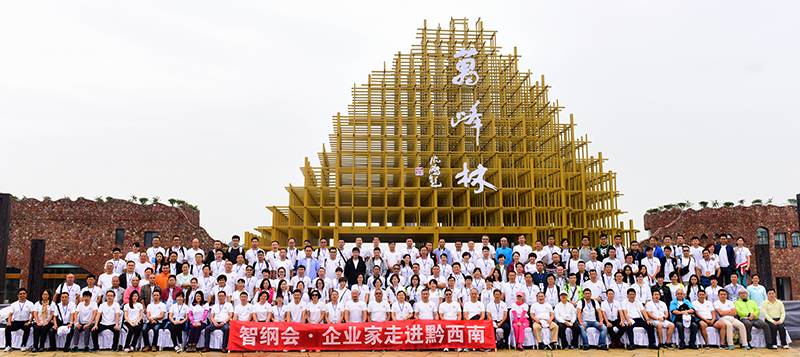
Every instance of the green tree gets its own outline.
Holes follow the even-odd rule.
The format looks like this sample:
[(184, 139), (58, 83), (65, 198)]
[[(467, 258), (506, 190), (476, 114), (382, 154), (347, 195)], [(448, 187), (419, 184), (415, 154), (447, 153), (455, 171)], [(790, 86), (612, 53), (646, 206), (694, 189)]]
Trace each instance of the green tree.
[(708, 201), (700, 201), (698, 202), (702, 209), (703, 208), (707, 208), (709, 203)]
[(727, 201), (723, 203), (723, 206), (726, 207), (733, 207), (735, 205), (734, 202)]
[(143, 197), (141, 198), (139, 198), (139, 202), (143, 205), (147, 204), (149, 202), (149, 198)]

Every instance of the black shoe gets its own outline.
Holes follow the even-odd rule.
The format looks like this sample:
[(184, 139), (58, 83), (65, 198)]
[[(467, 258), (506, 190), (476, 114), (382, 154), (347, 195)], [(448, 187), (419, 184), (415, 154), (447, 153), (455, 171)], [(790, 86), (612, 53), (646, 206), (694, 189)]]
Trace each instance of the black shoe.
[(626, 349), (629, 350), (634, 350), (635, 348), (636, 347), (632, 344), (628, 344), (630, 345), (627, 345)]
[(686, 347), (682, 342), (679, 346), (679, 349), (682, 350), (686, 349)]
[(607, 345), (603, 345), (599, 348), (605, 351), (608, 351), (609, 349)]
[(648, 348), (651, 349), (659, 349), (659, 346), (658, 346), (654, 344), (652, 345), (648, 345)]
[(582, 350), (586, 351), (589, 350), (589, 347), (585, 345), (583, 345), (582, 348)]

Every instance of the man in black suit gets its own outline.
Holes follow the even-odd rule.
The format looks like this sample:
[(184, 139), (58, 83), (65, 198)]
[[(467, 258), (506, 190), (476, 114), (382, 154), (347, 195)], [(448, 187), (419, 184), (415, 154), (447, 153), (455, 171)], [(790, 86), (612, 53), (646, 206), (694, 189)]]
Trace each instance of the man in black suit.
[(209, 265), (215, 258), (215, 254), (216, 250), (221, 249), (222, 249), (222, 242), (216, 239), (213, 243), (213, 248), (208, 251), (205, 255), (204, 263), (205, 265)]
[(360, 256), (360, 249), (357, 247), (353, 247), (351, 258), (346, 261), (344, 270), (344, 274), (348, 281), (349, 286), (355, 285), (357, 281), (357, 276), (360, 274), (366, 276), (366, 264), (364, 260)]
[(735, 255), (733, 247), (729, 239), (732, 238), (730, 235), (722, 234), (719, 237), (719, 243), (715, 244), (715, 251), (719, 258), (720, 272), (721, 280), (720, 284), (723, 286), (730, 284), (730, 276), (735, 270), (736, 265), (735, 260)]
[(125, 271), (119, 276), (120, 280), (120, 287), (126, 289), (130, 284), (131, 280), (135, 277), (141, 280), (141, 276), (135, 272), (135, 262), (129, 260), (126, 265)]

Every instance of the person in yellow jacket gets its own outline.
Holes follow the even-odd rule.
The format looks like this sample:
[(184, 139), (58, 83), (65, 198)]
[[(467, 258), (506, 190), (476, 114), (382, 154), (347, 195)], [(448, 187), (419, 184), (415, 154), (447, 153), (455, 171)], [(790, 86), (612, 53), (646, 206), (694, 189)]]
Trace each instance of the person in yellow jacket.
[(773, 343), (777, 345), (779, 338), (781, 343), (776, 346), (772, 345), (776, 348), (782, 346), (785, 350), (790, 348), (786, 342), (786, 332), (784, 323), (785, 317), (785, 309), (783, 303), (776, 298), (776, 293), (774, 289), (769, 289), (767, 292), (767, 300), (763, 303), (761, 308), (764, 314), (764, 318), (770, 334), (764, 334), (769, 336)]
[(739, 298), (735, 303), (736, 312), (740, 320), (745, 326), (748, 341), (752, 343), (752, 329), (754, 326), (762, 330), (765, 336), (766, 346), (771, 349), (774, 348), (765, 322), (759, 319), (760, 310), (756, 302), (748, 298), (748, 291), (743, 289), (738, 291)]

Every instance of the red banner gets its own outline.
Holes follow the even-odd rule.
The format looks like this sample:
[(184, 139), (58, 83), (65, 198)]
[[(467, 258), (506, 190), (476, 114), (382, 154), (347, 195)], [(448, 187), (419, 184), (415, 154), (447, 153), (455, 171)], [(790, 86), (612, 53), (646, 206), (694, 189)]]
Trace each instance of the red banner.
[(381, 322), (326, 324), (314, 324), (279, 322), (251, 322), (231, 321), (228, 348), (232, 351), (336, 350), (431, 350), (449, 348), (495, 349), (495, 333), (492, 321), (488, 320), (449, 321), (445, 320), (408, 320)]

